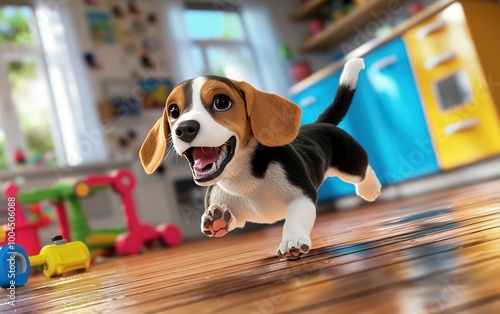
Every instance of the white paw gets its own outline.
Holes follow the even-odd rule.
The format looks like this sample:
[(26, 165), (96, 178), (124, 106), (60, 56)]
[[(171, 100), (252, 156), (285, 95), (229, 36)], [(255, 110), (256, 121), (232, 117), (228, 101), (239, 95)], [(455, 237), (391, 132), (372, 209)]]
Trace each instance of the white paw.
[(365, 200), (371, 202), (375, 201), (377, 197), (381, 194), (381, 185), (375, 174), (371, 168), (372, 167), (368, 167), (367, 170), (366, 177), (364, 181), (356, 185), (356, 194)]
[(371, 183), (373, 184), (365, 184), (361, 183), (356, 186), (356, 192), (358, 196), (369, 202), (371, 202), (375, 201), (377, 197), (381, 194), (381, 185), (378, 181)]
[(276, 254), (282, 258), (282, 260), (291, 260), (298, 259), (304, 255), (310, 250), (312, 243), (309, 237), (293, 237), (288, 239), (284, 239), (281, 243), (278, 249)]
[(221, 205), (213, 204), (207, 208), (201, 219), (201, 229), (204, 234), (210, 237), (221, 237), (228, 233), (230, 229), (231, 222), (233, 221), (233, 215), (225, 204)]

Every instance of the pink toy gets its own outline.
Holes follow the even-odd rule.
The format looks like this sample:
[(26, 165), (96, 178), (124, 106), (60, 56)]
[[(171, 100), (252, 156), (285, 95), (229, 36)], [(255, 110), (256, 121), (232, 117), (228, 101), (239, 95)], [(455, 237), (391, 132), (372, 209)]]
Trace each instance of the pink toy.
[[(19, 192), (19, 188), (16, 183), (9, 181), (3, 184), (2, 188), (4, 196), (7, 199), (11, 197), (15, 198), (14, 204), (15, 220), (15, 232), (16, 236), (15, 241), (25, 249), (28, 255), (35, 255), (39, 253), (42, 248), (38, 234), (38, 229), (50, 224), (50, 218), (47, 216), (42, 214), (36, 221), (28, 221), (25, 216), (21, 205), (21, 201), (18, 196)], [(8, 232), (9, 228), (6, 226), (2, 227)], [(4, 241), (0, 246), (6, 244)]]
[(154, 229), (151, 225), (140, 222), (137, 215), (135, 204), (132, 193), (136, 183), (135, 177), (131, 171), (125, 169), (121, 169), (108, 174), (88, 175), (84, 180), (90, 187), (107, 186), (111, 186), (116, 193), (120, 194), (122, 202), (122, 206), (128, 231), (120, 234), (116, 240), (115, 248), (118, 253), (124, 255), (136, 254), (140, 252), (143, 245), (150, 246), (154, 240), (159, 239), (167, 246), (173, 246), (180, 243), (182, 236), (180, 229), (176, 226), (172, 224), (163, 224)]
[(322, 31), (323, 27), (322, 21), (319, 19), (313, 19), (315, 20), (310, 21), (308, 25), (309, 32), (311, 36), (315, 36), (316, 35)]

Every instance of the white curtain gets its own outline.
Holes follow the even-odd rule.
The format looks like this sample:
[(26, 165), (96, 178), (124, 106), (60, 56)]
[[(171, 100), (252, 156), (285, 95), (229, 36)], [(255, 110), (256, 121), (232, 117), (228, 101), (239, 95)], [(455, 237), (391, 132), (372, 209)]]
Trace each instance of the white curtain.
[(73, 166), (85, 163), (101, 162), (107, 160), (105, 130), (100, 124), (97, 113), (97, 106), (95, 98), (90, 87), (88, 75), (84, 67), (82, 53), (79, 48), (72, 21), (69, 0), (35, 0), (35, 7), (38, 29), (42, 42), (56, 115), (60, 131), (59, 146), (63, 148), (63, 156), (58, 156), (62, 164)]

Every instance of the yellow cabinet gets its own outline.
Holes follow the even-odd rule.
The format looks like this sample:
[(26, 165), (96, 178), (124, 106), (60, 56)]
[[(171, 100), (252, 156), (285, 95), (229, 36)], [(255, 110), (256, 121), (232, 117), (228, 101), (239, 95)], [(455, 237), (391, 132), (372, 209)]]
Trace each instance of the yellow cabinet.
[[(404, 34), (423, 104), (439, 164), (442, 169), (450, 169), (500, 154), (500, 121), (491, 86), (481, 64), (479, 55), (468, 24), (471, 19), (466, 12), (472, 1), (464, 1), (463, 5), (459, 2), (455, 2), (436, 15), (415, 26)], [(489, 30), (490, 35), (499, 36), (494, 32), (500, 32), (500, 27), (495, 31)], [(500, 11), (500, 6), (488, 8)], [(488, 25), (488, 21), (483, 20), (481, 24)], [(481, 10), (475, 9), (476, 14), (481, 14)]]

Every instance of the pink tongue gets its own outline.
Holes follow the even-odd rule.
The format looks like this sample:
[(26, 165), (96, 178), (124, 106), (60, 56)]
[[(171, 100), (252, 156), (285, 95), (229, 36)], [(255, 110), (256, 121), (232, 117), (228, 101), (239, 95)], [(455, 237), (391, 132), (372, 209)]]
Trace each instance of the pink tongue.
[(213, 163), (217, 160), (219, 156), (219, 152), (217, 148), (213, 147), (207, 147), (199, 148), (201, 147), (196, 147), (193, 151), (193, 155), (194, 163), (193, 168), (199, 171), (203, 170), (206, 166)]

